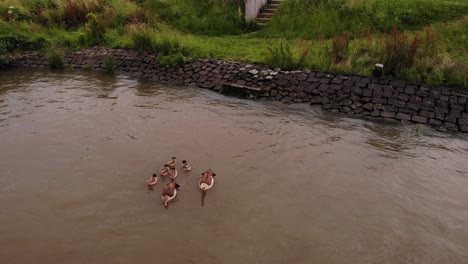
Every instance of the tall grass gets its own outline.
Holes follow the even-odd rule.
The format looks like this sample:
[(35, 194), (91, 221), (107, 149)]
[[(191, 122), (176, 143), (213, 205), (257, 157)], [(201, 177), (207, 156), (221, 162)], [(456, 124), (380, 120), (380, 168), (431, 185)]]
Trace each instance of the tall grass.
[(143, 23), (135, 24), (130, 25), (127, 29), (131, 39), (131, 44), (133, 48), (141, 52), (144, 51), (155, 51), (156, 34), (153, 28), (148, 25)]
[[(398, 78), (440, 85), (467, 86), (468, 66), (468, 52), (466, 46), (468, 40), (468, 2), (464, 0), (292, 0), (284, 1), (268, 27), (255, 34), (241, 35), (249, 25), (242, 17), (243, 0), (138, 0), (9, 0), (0, 2), (0, 39), (6, 51), (21, 50), (46, 50), (52, 46), (69, 49), (79, 49), (94, 45), (132, 49), (158, 53), (158, 62), (170, 66), (183, 64), (192, 58), (207, 57), (265, 64), (287, 68), (303, 67), (313, 69), (370, 75), (374, 63), (384, 63), (386, 74)], [(14, 10), (10, 13), (10, 5), (14, 5)], [(445, 22), (455, 18), (459, 20)]]
[(395, 27), (401, 30), (412, 30), (421, 28), (435, 22), (445, 21), (468, 14), (468, 2), (461, 0), (341, 0), (289, 0), (283, 2), (266, 30), (262, 35), (266, 36), (312, 38), (319, 36), (332, 37), (347, 32), (353, 34), (360, 34), (369, 28), (374, 32), (383, 32)]
[(63, 52), (60, 50), (55, 48), (48, 50), (48, 63), (50, 68), (53, 69), (60, 69), (64, 68), (64, 59)]
[(197, 34), (212, 35), (229, 35), (238, 34), (249, 28), (249, 24), (244, 19), (242, 13), (244, 2), (243, 0), (209, 0), (205, 1), (185, 0), (169, 0), (165, 1), (151, 0), (146, 0), (145, 3), (150, 10), (155, 10), (161, 19), (175, 28), (185, 32), (189, 32)]
[(0, 40), (0, 69), (4, 68), (8, 65), (9, 61), (8, 59), (7, 52), (6, 43), (4, 41)]
[(106, 30), (102, 24), (102, 23), (95, 14), (91, 13), (89, 13), (86, 17), (87, 21), (85, 29), (85, 40), (87, 45), (91, 46), (95, 45), (104, 44), (106, 43)]

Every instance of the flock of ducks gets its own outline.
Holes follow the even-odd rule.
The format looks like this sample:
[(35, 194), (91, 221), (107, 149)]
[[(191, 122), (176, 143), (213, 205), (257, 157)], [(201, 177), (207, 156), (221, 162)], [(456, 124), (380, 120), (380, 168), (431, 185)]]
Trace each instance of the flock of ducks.
[[(165, 207), (168, 208), (168, 203), (175, 198), (180, 187), (175, 181), (178, 175), (176, 168), (177, 161), (176, 157), (172, 157), (160, 170), (160, 176), (164, 177), (168, 176), (171, 180), (171, 181), (163, 190), (161, 197)], [(203, 191), (208, 191), (213, 187), (214, 183), (214, 177), (217, 175), (210, 169), (209, 169), (202, 173), (198, 183), (199, 188)], [(153, 174), (151, 178), (147, 179), (146, 182), (149, 186), (153, 186), (157, 184), (158, 181), (157, 174)], [(187, 171), (191, 171), (191, 167), (186, 160), (182, 160), (182, 170)]]

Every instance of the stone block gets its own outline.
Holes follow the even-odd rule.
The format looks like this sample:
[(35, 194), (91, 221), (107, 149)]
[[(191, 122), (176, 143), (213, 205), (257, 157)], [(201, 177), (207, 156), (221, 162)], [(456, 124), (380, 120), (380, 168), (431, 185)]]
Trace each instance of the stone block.
[(409, 100), (409, 96), (408, 95), (404, 93), (400, 93), (398, 97), (398, 99), (406, 102)]
[(320, 84), (320, 87), (319, 85), (318, 89), (320, 92), (325, 92), (329, 89), (329, 85), (327, 84)]
[(406, 82), (398, 80), (391, 80), (389, 84), (394, 87), (400, 87), (405, 88), (406, 86)]
[(312, 96), (310, 102), (312, 104), (318, 104), (322, 103), (322, 98), (318, 96)]
[(396, 113), (398, 114), (394, 117), (399, 120), (407, 120), (407, 121), (411, 120), (411, 115), (403, 113)]
[(451, 130), (455, 130), (457, 128), (456, 124), (449, 122), (444, 122), (443, 125), (444, 128)]
[(389, 112), (395, 112), (396, 110), (394, 106), (390, 105), (383, 105), (382, 108), (384, 111)]
[(434, 113), (435, 112), (437, 114), (448, 114), (449, 112), (447, 108), (441, 107), (435, 107)]
[(427, 118), (422, 116), (414, 115), (411, 120), (415, 122), (420, 123), (426, 124), (428, 120)]
[(380, 114), (381, 117), (387, 118), (391, 118), (395, 117), (395, 112), (386, 111), (382, 111)]
[(460, 96), (458, 100), (458, 103), (463, 106), (465, 105), (467, 101), (467, 97)]
[(461, 116), (461, 111), (456, 109), (451, 109), (449, 113), (449, 116), (453, 118), (460, 118)]
[(458, 121), (459, 124), (462, 125), (467, 125), (468, 127), (468, 118), (460, 118)]
[(434, 126), (439, 126), (443, 123), (439, 120), (435, 119), (431, 118), (430, 120), (429, 118), (428, 124)]
[(408, 86), (404, 89), (404, 93), (410, 95), (414, 95), (416, 92), (416, 90), (414, 86)]
[(361, 94), (365, 97), (372, 97), (372, 90), (368, 89), (363, 89), (363, 94)]

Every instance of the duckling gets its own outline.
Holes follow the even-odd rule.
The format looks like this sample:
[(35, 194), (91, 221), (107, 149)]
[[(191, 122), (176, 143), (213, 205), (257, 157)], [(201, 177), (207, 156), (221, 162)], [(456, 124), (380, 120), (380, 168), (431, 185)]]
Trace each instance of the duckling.
[(170, 167), (174, 167), (177, 163), (177, 161), (176, 157), (171, 157), (173, 158), (166, 163), (166, 164), (170, 166)]
[(183, 166), (182, 164), (182, 169), (185, 171), (189, 171), (191, 170), (191, 166), (188, 164), (186, 160), (183, 160), (182, 162)]
[(155, 174), (153, 174), (152, 177), (147, 179), (146, 181), (149, 186), (153, 186), (154, 185), (158, 182), (157, 175)]
[(171, 167), (169, 173), (169, 178), (173, 180), (176, 178), (178, 174), (176, 169), (175, 167)]
[(160, 175), (163, 176), (167, 176), (169, 173), (169, 167), (170, 169), (169, 165), (165, 164), (160, 170)]

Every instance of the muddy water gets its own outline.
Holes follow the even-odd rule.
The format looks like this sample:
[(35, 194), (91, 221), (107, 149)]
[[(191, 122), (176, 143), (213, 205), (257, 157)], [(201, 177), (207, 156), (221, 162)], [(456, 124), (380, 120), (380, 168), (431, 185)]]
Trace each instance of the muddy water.
[[(0, 263), (144, 263), (150, 260), (159, 263), (467, 263), (468, 255), (468, 136), (444, 134), (423, 126), (376, 123), (329, 114), (306, 106), (289, 106), (231, 98), (200, 89), (173, 87), (135, 80), (123, 76), (111, 77), (91, 73), (0, 72)], [(178, 182), (182, 187), (176, 200), (166, 210), (161, 203), (160, 194), (168, 180), (162, 180), (150, 190), (144, 181), (173, 155), (192, 163), (193, 171), (185, 175), (179, 168)], [(215, 187), (204, 196), (196, 187), (199, 173), (210, 167), (218, 174)]]

